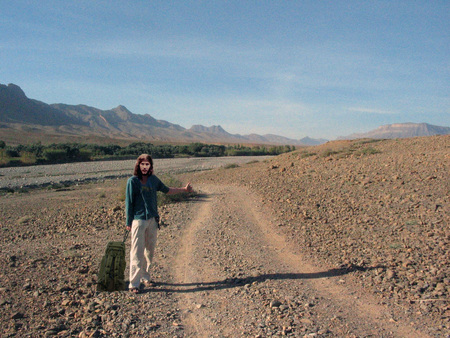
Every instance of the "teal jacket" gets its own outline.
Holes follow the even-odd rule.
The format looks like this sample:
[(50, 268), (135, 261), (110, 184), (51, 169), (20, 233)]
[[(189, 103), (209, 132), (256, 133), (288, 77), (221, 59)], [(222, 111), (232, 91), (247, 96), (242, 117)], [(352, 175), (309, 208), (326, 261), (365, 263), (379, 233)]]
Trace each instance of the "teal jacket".
[(146, 220), (158, 216), (157, 205), (157, 190), (165, 193), (169, 193), (169, 188), (161, 182), (159, 178), (154, 175), (149, 176), (146, 184), (143, 186), (138, 177), (134, 176), (128, 179), (126, 189), (126, 198), (125, 202), (126, 208), (126, 225), (131, 226), (133, 219), (142, 220)]

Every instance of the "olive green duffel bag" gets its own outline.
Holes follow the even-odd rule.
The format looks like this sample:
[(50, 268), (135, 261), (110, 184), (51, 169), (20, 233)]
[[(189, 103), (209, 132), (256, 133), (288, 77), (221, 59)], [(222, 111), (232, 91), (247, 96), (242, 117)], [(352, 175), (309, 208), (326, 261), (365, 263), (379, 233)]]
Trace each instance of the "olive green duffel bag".
[(128, 232), (127, 230), (122, 241), (112, 242), (108, 242), (104, 256), (102, 258), (98, 274), (97, 285), (97, 291), (113, 291), (124, 290), (125, 286), (125, 281), (124, 274), (126, 265), (125, 252), (125, 243)]

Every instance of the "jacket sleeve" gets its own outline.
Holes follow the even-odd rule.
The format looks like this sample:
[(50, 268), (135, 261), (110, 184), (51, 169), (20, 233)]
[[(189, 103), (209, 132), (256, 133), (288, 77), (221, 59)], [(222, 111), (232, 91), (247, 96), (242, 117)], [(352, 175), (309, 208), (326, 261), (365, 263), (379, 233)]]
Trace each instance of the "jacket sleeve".
[(131, 178), (127, 181), (126, 192), (125, 200), (126, 218), (126, 224), (127, 226), (131, 226), (134, 216), (134, 201), (135, 203), (134, 191), (133, 178)]
[(167, 194), (168, 193), (170, 189), (158, 178), (157, 190), (163, 192), (165, 194)]

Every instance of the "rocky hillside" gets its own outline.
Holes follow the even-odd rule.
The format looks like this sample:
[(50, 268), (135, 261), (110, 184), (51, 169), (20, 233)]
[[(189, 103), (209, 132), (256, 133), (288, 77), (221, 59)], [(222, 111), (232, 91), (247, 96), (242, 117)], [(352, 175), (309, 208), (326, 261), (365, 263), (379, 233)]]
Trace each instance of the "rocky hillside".
[(218, 126), (207, 127), (196, 125), (189, 129), (185, 129), (179, 125), (162, 120), (158, 120), (149, 115), (134, 114), (125, 107), (121, 105), (113, 109), (107, 110), (102, 110), (84, 105), (48, 104), (28, 98), (20, 87), (14, 84), (0, 85), (0, 125), (2, 129), (1, 140), (16, 143), (17, 134), (27, 133), (25, 138), (21, 137), (21, 141), (27, 138), (31, 141), (69, 137), (84, 140), (88, 137), (106, 138), (109, 143), (111, 139), (128, 140), (175, 142), (243, 143), (295, 145), (309, 145), (321, 143), (325, 140), (315, 140), (308, 138), (297, 140), (275, 135), (248, 135), (230, 134)]
[(277, 214), (279, 225), (297, 245), (322, 261), (337, 267), (348, 266), (361, 271), (359, 283), (387, 301), (402, 307), (409, 313), (418, 313), (422, 316), (431, 315), (440, 320), (448, 321), (450, 317), (449, 295), (450, 291), (450, 182), (448, 175), (450, 164), (450, 135), (399, 140), (372, 140), (336, 141), (279, 156), (267, 164), (226, 170), (221, 174), (214, 173), (201, 175), (200, 181), (222, 181), (245, 186), (259, 193), (266, 205)]
[(450, 134), (450, 127), (444, 127), (432, 125), (425, 123), (399, 123), (397, 124), (385, 125), (373, 130), (366, 133), (362, 133), (352, 134), (346, 137), (342, 137), (341, 139), (359, 139), (364, 138), (383, 139), (406, 138), (428, 136), (441, 135), (445, 135)]
[(20, 87), (12, 84), (6, 86), (0, 84), (0, 122), (19, 124), (33, 124), (45, 126), (54, 126), (75, 124), (77, 121), (69, 116), (63, 114), (57, 109), (40, 101), (28, 99)]

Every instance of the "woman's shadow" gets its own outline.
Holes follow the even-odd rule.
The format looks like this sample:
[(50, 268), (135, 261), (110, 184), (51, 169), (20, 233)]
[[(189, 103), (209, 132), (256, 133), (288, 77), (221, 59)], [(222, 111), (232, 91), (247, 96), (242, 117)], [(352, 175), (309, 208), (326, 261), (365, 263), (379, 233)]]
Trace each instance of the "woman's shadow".
[(325, 271), (313, 273), (285, 273), (263, 274), (258, 276), (254, 276), (233, 278), (228, 278), (220, 281), (201, 283), (203, 282), (193, 283), (178, 283), (154, 282), (154, 288), (146, 289), (142, 292), (160, 292), (183, 293), (189, 293), (196, 292), (217, 290), (235, 288), (256, 282), (262, 283), (267, 280), (301, 280), (327, 278), (341, 276), (356, 271), (364, 271), (381, 268), (385, 268), (383, 266), (369, 267), (362, 267), (353, 265), (351, 266), (342, 268), (332, 269)]

